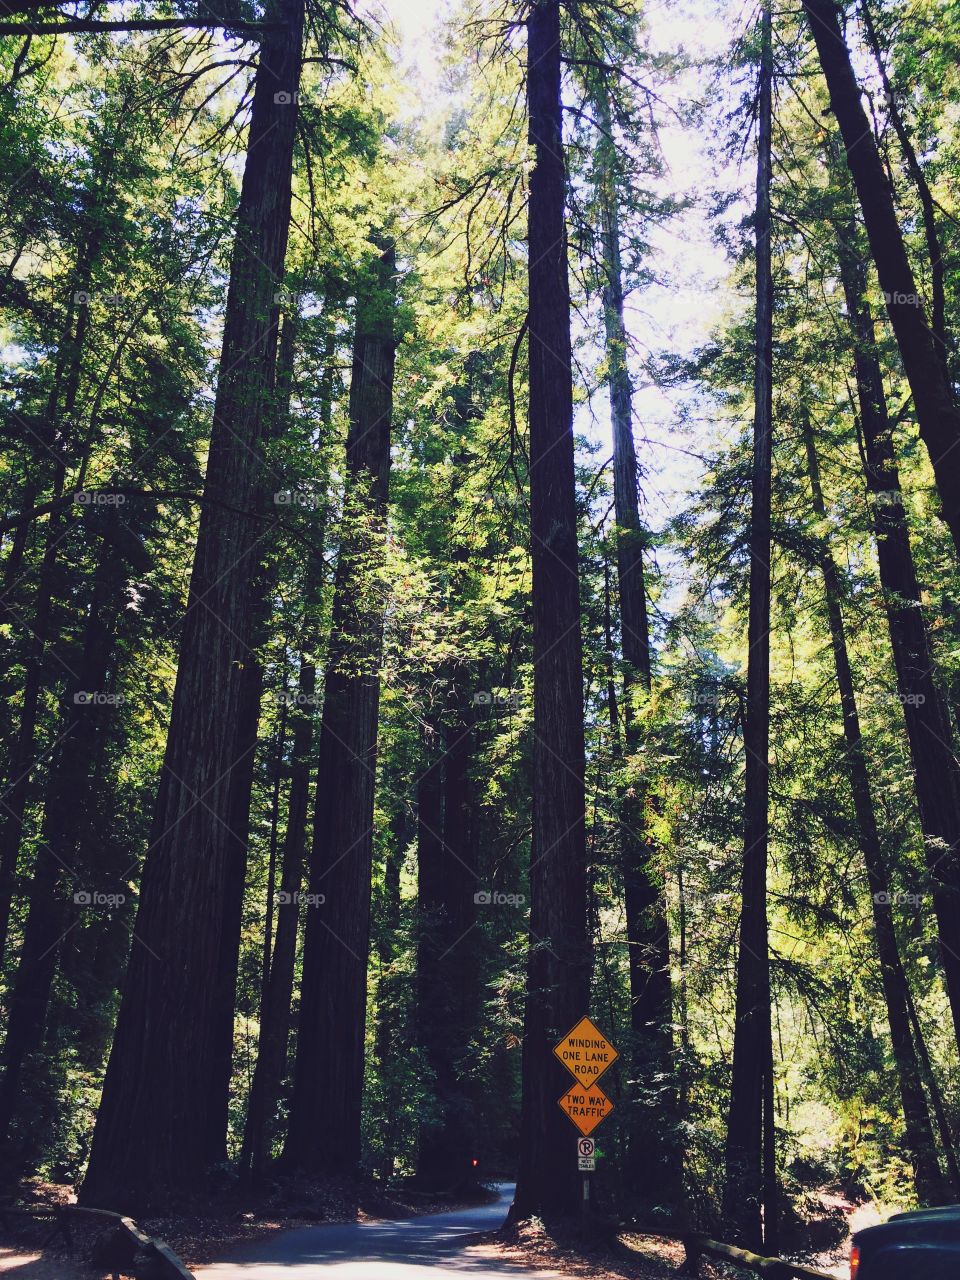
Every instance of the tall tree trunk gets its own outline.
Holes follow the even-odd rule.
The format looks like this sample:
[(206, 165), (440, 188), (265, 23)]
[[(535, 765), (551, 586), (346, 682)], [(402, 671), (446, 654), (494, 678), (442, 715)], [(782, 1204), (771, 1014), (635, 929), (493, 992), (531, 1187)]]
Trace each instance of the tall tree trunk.
[(524, 1036), (520, 1160), (514, 1209), (518, 1216), (568, 1214), (578, 1206), (579, 1180), (575, 1163), (574, 1130), (556, 1103), (569, 1086), (569, 1075), (551, 1053), (553, 1044), (587, 1012), (590, 992), (590, 949), (587, 931), (582, 660), (572, 399), (569, 287), (565, 222), (565, 170), (562, 133), (560, 5), (557, 0), (536, 0), (528, 10), (527, 95), (530, 141), (535, 150), (535, 165), (530, 177), (528, 220), (530, 489), (534, 687), (533, 824), (530, 876), (530, 935)]
[(888, 73), (868, 0), (861, 0), (860, 8), (868, 41), (878, 70), (885, 95), (890, 118), (899, 141), (908, 173), (916, 189), (921, 208), (930, 272), (931, 294), (931, 328), (951, 391), (946, 324), (945, 265), (933, 194), (907, 128)]
[[(272, 598), (273, 567), (268, 554), (260, 552), (253, 572), (248, 624), (249, 650), (243, 665), (238, 732), (237, 761), (232, 773), (229, 826), (234, 835), (228, 869), (228, 887), (224, 897), (222, 940), (218, 977), (220, 993), (214, 1005), (220, 1028), (216, 1035), (218, 1063), (211, 1077), (211, 1093), (208, 1111), (207, 1164), (221, 1163), (227, 1159), (227, 1133), (233, 1060), (236, 993), (253, 786), (264, 677), (260, 648), (266, 641)], [(295, 312), (285, 313), (278, 346), (276, 376), (269, 413), (262, 429), (265, 439), (280, 439), (289, 423), (298, 326)], [(265, 507), (268, 494), (261, 492), (260, 501)]]
[(112, 704), (103, 700), (114, 647), (115, 611), (109, 607), (121, 596), (122, 566), (105, 542), (94, 578), (78, 671), (67, 683), (56, 754), (47, 783), (44, 819), (31, 881), (30, 902), (23, 943), (11, 995), (0, 1085), (0, 1142), (6, 1142), (19, 1104), (25, 1064), (43, 1045), (50, 995), (67, 918), (67, 899), (71, 893), (122, 892), (122, 884), (106, 887), (92, 880), (85, 884), (76, 859), (81, 817), (88, 802), (97, 742), (112, 711)]
[[(445, 728), (444, 755), (429, 768), (421, 790), (421, 809), (418, 816), (418, 856), (417, 1021), (419, 1046), (433, 1076), (435, 1113), (421, 1125), (417, 1177), (425, 1186), (450, 1189), (469, 1182), (476, 1143), (464, 1049), (473, 1035), (478, 1016), (476, 954), (473, 932), (477, 878), (470, 826), (469, 768), (471, 757), (471, 734), (462, 712)], [(463, 695), (454, 683), (448, 704), (463, 709)]]
[[(632, 779), (619, 800), (619, 827), (630, 975), (633, 1089), (629, 1167), (630, 1190), (643, 1205), (676, 1198), (680, 1165), (670, 1114), (674, 1109), (673, 1084), (673, 1008), (665, 889), (646, 815), (647, 798)], [(598, 99), (602, 135), (597, 150), (604, 275), (604, 317), (613, 443), (617, 576), (624, 669), (624, 720), (627, 755), (634, 755), (643, 748), (642, 736), (632, 702), (639, 685), (649, 697), (652, 680), (649, 627), (643, 561), (644, 535), (639, 506), (637, 457), (633, 432), (632, 384), (628, 367), (615, 150), (608, 96), (604, 85)]]
[(872, 500), (879, 572), (897, 678), (898, 696), (903, 708), (915, 778), (916, 793), (940, 941), (941, 956), (956, 1036), (960, 1044), (960, 857), (960, 768), (954, 751), (952, 725), (944, 696), (938, 684), (912, 553), (880, 367), (875, 352), (874, 326), (866, 300), (867, 270), (857, 251), (854, 226), (837, 226), (841, 280), (854, 337), (855, 374), (866, 461), (866, 482)]
[(296, 1167), (340, 1172), (356, 1170), (360, 1157), (367, 981), (380, 667), (384, 613), (383, 589), (378, 579), (384, 552), (395, 353), (394, 313), (396, 296), (394, 251), (388, 247), (358, 289), (347, 445), (347, 480), (318, 751), (317, 794), (310, 872), (310, 893), (319, 897), (309, 906), (305, 929), (300, 1014), (291, 1116), (284, 1152), (285, 1161)]
[(772, 1077), (771, 1001), (766, 894), (768, 847), (771, 547), (773, 291), (771, 250), (772, 104), (773, 72), (771, 12), (766, 2), (761, 15), (756, 229), (755, 425), (749, 548), (750, 558), (747, 700), (744, 729), (745, 781), (742, 895), (731, 1094), (726, 1147), (724, 1216), (745, 1246), (759, 1251), (763, 1243), (769, 1251), (776, 1237), (776, 1204), (769, 1198), (770, 1169), (765, 1170), (764, 1116), (769, 1129), (774, 1118), (764, 1100)]
[(854, 181), (880, 283), (912, 396), (920, 434), (928, 448), (945, 521), (960, 552), (960, 410), (955, 403), (938, 342), (927, 321), (897, 218), (892, 193), (866, 112), (833, 0), (802, 0), (845, 147), (849, 169)]
[(282, 279), (288, 232), (304, 18), (303, 0), (277, 0), (276, 11), (284, 26), (264, 36), (255, 81), (246, 164), (240, 198), (205, 493), (181, 646), (173, 708), (128, 972), (82, 1195), (86, 1204), (133, 1205), (195, 1183), (202, 1176), (211, 1148), (209, 1110), (224, 1059), (226, 1019), (218, 1016), (223, 984), (209, 979), (222, 972), (234, 902), (231, 867), (242, 854), (245, 833), (231, 828), (237, 798), (233, 776), (250, 747), (243, 734), (244, 664), (250, 657), (251, 581), (257, 570), (257, 544), (265, 529), (254, 517), (261, 481), (260, 447), (268, 416), (276, 353), (276, 292)]
[[(889, 881), (877, 823), (869, 777), (869, 768), (863, 743), (841, 607), (841, 586), (838, 572), (830, 551), (824, 546), (819, 559), (824, 582), (828, 625), (834, 657), (846, 748), (846, 758), (859, 837), (871, 899), (875, 939), (906, 1134), (918, 1199), (923, 1204), (944, 1204), (950, 1199), (949, 1189), (941, 1171), (911, 1030), (905, 976), (900, 960), (889, 891)], [(804, 424), (804, 439), (814, 514), (821, 523), (827, 518), (812, 427), (808, 419)]]

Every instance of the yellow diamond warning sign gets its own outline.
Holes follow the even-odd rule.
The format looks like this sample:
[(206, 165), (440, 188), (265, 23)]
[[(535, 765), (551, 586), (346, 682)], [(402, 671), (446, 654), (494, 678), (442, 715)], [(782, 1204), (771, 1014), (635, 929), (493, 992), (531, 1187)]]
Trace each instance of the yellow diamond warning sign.
[(589, 1089), (618, 1057), (618, 1052), (588, 1017), (583, 1017), (555, 1046), (553, 1052), (560, 1061), (575, 1077), (579, 1085)]
[(582, 1134), (589, 1135), (613, 1109), (613, 1105), (599, 1087), (585, 1088), (574, 1086), (558, 1100), (558, 1104)]
[[(582, 1135), (589, 1135), (614, 1108), (613, 1104), (596, 1084), (598, 1079), (618, 1057), (617, 1051), (589, 1018), (585, 1015), (554, 1047), (553, 1052), (558, 1059), (577, 1080), (577, 1085), (571, 1088), (558, 1100), (558, 1104)], [(593, 1145), (591, 1141), (589, 1153), (578, 1149), (578, 1167), (587, 1170), (593, 1166)]]

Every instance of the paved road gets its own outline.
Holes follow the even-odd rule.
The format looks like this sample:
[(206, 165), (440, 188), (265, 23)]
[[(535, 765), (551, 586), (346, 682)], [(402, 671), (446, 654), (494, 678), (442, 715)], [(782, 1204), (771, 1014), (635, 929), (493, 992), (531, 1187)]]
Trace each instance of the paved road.
[(465, 1247), (465, 1239), (475, 1232), (493, 1230), (502, 1223), (513, 1197), (513, 1184), (498, 1184), (499, 1200), (489, 1205), (395, 1221), (341, 1224), (305, 1228), (279, 1233), (265, 1240), (238, 1248), (220, 1262), (196, 1270), (197, 1280), (503, 1280), (507, 1277), (536, 1277), (540, 1280), (559, 1280), (555, 1272), (530, 1272), (517, 1266), (480, 1256)]

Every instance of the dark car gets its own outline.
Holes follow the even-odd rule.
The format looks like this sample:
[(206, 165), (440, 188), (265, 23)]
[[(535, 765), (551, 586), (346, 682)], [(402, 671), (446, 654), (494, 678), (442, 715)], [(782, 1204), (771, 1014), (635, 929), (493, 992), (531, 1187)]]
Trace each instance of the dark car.
[(864, 1229), (854, 1235), (851, 1259), (851, 1280), (960, 1280), (960, 1205), (897, 1214), (883, 1224)]

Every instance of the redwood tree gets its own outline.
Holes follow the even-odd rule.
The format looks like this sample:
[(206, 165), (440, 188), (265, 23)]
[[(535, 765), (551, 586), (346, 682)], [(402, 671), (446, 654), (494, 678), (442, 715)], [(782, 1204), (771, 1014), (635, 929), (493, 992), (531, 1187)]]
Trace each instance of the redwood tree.
[(291, 1166), (337, 1172), (356, 1170), (360, 1159), (363, 1079), (379, 694), (384, 608), (381, 573), (385, 541), (395, 357), (395, 254), (388, 246), (358, 287), (346, 451), (347, 478), (317, 758), (317, 793), (310, 867), (299, 1022), (292, 1106), (283, 1159)]
[(552, 1046), (588, 1010), (590, 954), (586, 923), (583, 697), (568, 266), (565, 220), (565, 167), (562, 136), (560, 3), (556, 0), (534, 0), (527, 17), (527, 94), (529, 137), (536, 156), (530, 179), (528, 220), (530, 495), (534, 685), (533, 820), (530, 878), (531, 905), (527, 997), (524, 1030), (520, 1160), (515, 1201), (516, 1215), (564, 1215), (576, 1208), (579, 1190), (573, 1129), (556, 1103), (569, 1086), (569, 1075), (552, 1055)]
[(479, 1015), (475, 893), (478, 884), (475, 841), (471, 839), (470, 766), (473, 740), (463, 680), (451, 679), (446, 701), (449, 721), (430, 737), (439, 737), (444, 749), (422, 776), (418, 790), (417, 1041), (433, 1077), (434, 1108), (420, 1126), (417, 1178), (429, 1187), (450, 1188), (469, 1182), (476, 1143), (469, 1081), (466, 1077), (464, 1047), (470, 1043)]
[[(840, 574), (829, 548), (823, 545), (818, 554), (824, 584), (827, 619), (834, 659), (846, 749), (845, 757), (871, 901), (875, 940), (908, 1148), (919, 1202), (938, 1204), (949, 1201), (949, 1188), (940, 1168), (916, 1050), (910, 1025), (909, 990), (899, 951), (889, 890), (890, 885), (870, 781), (870, 769), (863, 740), (843, 617)], [(812, 425), (808, 418), (803, 425), (813, 512), (822, 526), (827, 516)]]
[(755, 225), (756, 247), (755, 404), (752, 498), (749, 538), (750, 559), (747, 694), (743, 735), (745, 759), (744, 848), (732, 1079), (726, 1150), (724, 1216), (742, 1242), (755, 1250), (763, 1244), (770, 1253), (776, 1231), (772, 1168), (772, 1050), (767, 908), (770, 683), (771, 503), (773, 419), (772, 392), (773, 320), (774, 296), (771, 253), (771, 210), (773, 87), (772, 25), (769, 4), (765, 4), (761, 18), (757, 175)]
[(919, 430), (929, 452), (944, 518), (960, 551), (960, 410), (954, 401), (942, 349), (928, 322), (897, 217), (893, 194), (871, 126), (861, 100), (861, 93), (834, 0), (802, 0), (827, 84), (831, 104), (846, 148), (847, 163), (856, 189), (876, 269), (912, 396)]
[(841, 280), (854, 339), (854, 368), (868, 492), (872, 504), (878, 567), (895, 667), (898, 697), (902, 706), (913, 767), (918, 809), (938, 928), (941, 959), (956, 1037), (960, 1045), (960, 915), (955, 908), (960, 892), (960, 768), (955, 751), (953, 725), (940, 683), (912, 552), (910, 533), (903, 501), (893, 435), (876, 348), (874, 326), (866, 298), (867, 269), (857, 249), (855, 227), (843, 223), (837, 228)]
[(238, 807), (234, 775), (251, 749), (244, 733), (245, 662), (250, 660), (251, 607), (259, 538), (268, 526), (255, 512), (263, 477), (259, 447), (268, 418), (277, 344), (276, 294), (282, 281), (288, 233), (304, 20), (303, 0), (278, 0), (274, 12), (283, 24), (264, 38), (256, 72), (201, 519), (182, 634), (174, 701), (127, 976), (82, 1194), (85, 1203), (116, 1207), (136, 1204), (199, 1180), (212, 1155), (211, 1108), (219, 1109), (216, 1081), (223, 1087), (224, 1038), (233, 1028), (220, 1014), (222, 961), (233, 945), (225, 933), (231, 919), (238, 864), (244, 859), (243, 836), (231, 826)]

